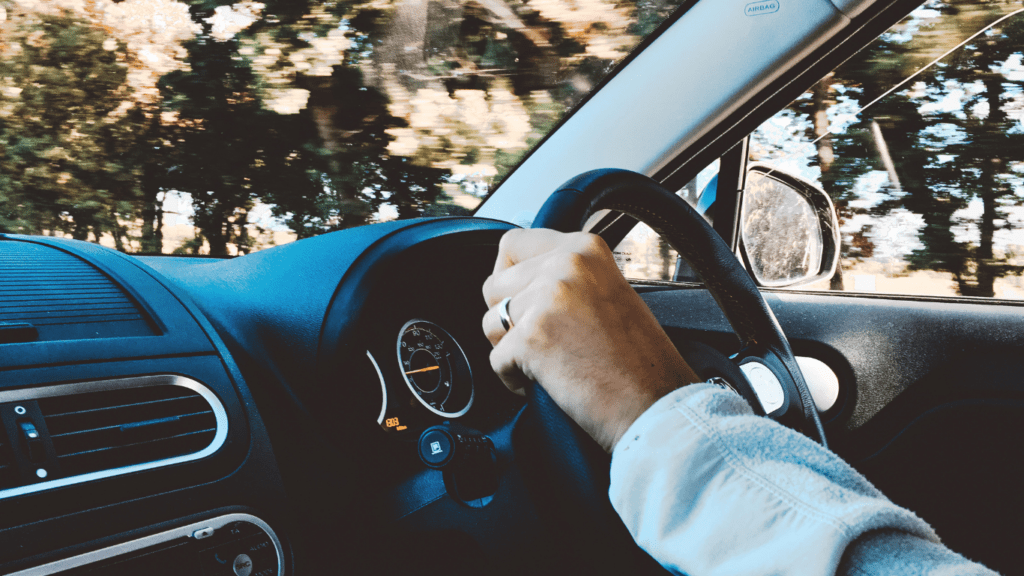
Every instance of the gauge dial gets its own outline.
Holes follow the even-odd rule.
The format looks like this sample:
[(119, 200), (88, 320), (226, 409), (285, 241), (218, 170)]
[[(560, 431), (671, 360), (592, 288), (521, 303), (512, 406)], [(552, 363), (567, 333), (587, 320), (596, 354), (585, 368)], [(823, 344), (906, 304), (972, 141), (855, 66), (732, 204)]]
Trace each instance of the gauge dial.
[(415, 396), (428, 410), (445, 417), (457, 417), (467, 413), (473, 398), (473, 385), (469, 363), (461, 347), (449, 333), (436, 324), (422, 320), (413, 320), (403, 325), (397, 344), (399, 366), (406, 383)]

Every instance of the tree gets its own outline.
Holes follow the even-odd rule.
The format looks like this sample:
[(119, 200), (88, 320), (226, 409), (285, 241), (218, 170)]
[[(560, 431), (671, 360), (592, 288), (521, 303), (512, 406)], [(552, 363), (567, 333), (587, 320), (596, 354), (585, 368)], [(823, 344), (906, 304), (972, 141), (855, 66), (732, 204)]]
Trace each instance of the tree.
[[(1024, 18), (1019, 17), (977, 39), (974, 43), (955, 53), (937, 68), (930, 98), (934, 102), (950, 97), (952, 87), (968, 87), (961, 110), (931, 114), (932, 126), (945, 126), (948, 137), (939, 137), (942, 142), (927, 170), (933, 190), (933, 197), (915, 199), (928, 224), (920, 237), (925, 247), (912, 253), (911, 261), (916, 268), (945, 270), (953, 273), (960, 295), (994, 297), (995, 279), (1010, 274), (1020, 274), (1023, 267), (1009, 263), (1007, 254), (998, 254), (995, 247), (995, 232), (1013, 227), (1006, 210), (1008, 206), (1024, 206), (1019, 179), (1013, 177), (1009, 168), (1024, 161), (1024, 136), (1017, 128), (1018, 121), (1007, 113), (1007, 107), (1012, 104), (1011, 94), (1019, 93), (1024, 82), (1011, 79), (1001, 70), (1011, 57), (1020, 57), (1024, 43)], [(958, 222), (956, 212), (979, 200), (981, 204), (977, 242), (957, 242), (953, 232)], [(934, 145), (935, 135), (925, 140)], [(972, 85), (982, 88), (972, 92)]]
[[(1007, 76), (1006, 64), (1021, 55), (1023, 18), (1018, 17), (987, 33), (914, 79), (912, 83), (881, 99), (836, 133), (827, 133), (822, 120), (855, 111), (872, 102), (931, 60), (1012, 8), (1009, 3), (964, 1), (947, 3), (933, 2), (929, 5), (947, 17), (909, 21), (920, 29), (913, 36), (887, 32), (869, 49), (856, 54), (829, 78), (815, 86), (810, 98), (798, 100), (792, 107), (799, 117), (807, 118), (807, 140), (818, 142), (810, 164), (820, 169), (822, 186), (833, 197), (843, 223), (860, 214), (871, 215), (874, 222), (900, 208), (920, 216), (924, 224), (918, 234), (920, 246), (907, 256), (909, 268), (950, 272), (961, 295), (995, 296), (995, 279), (1022, 271), (995, 243), (996, 232), (1012, 227), (1006, 208), (1021, 205), (1020, 180), (1009, 169), (1024, 159), (1024, 140), (1008, 110), (1022, 83)], [(877, 257), (878, 234), (869, 224), (843, 238), (843, 259)], [(889, 180), (872, 194), (877, 199), (867, 208), (856, 186), (873, 171), (885, 171)], [(977, 240), (964, 241), (963, 230), (976, 230)], [(975, 223), (965, 214), (980, 207), (980, 216)]]
[(3, 53), (0, 59), (0, 114), (3, 118), (0, 133), (0, 231), (27, 233), (64, 232), (75, 238), (98, 240), (104, 233), (111, 233), (119, 249), (126, 249), (127, 229), (121, 222), (133, 220), (137, 210), (139, 165), (132, 153), (144, 124), (130, 93), (125, 65), (126, 47), (101, 30), (67, 12), (42, 14), (10, 9), (7, 21), (0, 26)]
[[(314, 5), (299, 3), (269, 3), (266, 9), (274, 18), (263, 18), (236, 38), (217, 40), (204, 35), (188, 45), (190, 72), (172, 73), (161, 82), (166, 107), (177, 114), (168, 185), (192, 194), (196, 225), (210, 245), (211, 254), (226, 253), (228, 244), (246, 238), (246, 218), (255, 202), (267, 203), (300, 238), (367, 223), (385, 202), (396, 206), (400, 217), (417, 216), (441, 194), (440, 184), (447, 172), (388, 154), (387, 145), (393, 138), (386, 130), (404, 125), (404, 121), (389, 114), (387, 97), (375, 89), (365, 86), (359, 68), (349, 64), (334, 65), (327, 76), (311, 76), (293, 71), (290, 85), (309, 91), (308, 105), (293, 115), (267, 109), (268, 84), (253, 69), (254, 57), (242, 57), (238, 47), (244, 43), (253, 55), (278, 54), (267, 67), (282, 66), (287, 56), (310, 45), (316, 34), (331, 34), (337, 25), (337, 14), (323, 13), (312, 20), (322, 23), (309, 28), (304, 17)], [(354, 23), (356, 37), (374, 28), (373, 20), (365, 18)], [(335, 13), (344, 13), (351, 6), (336, 4)], [(366, 48), (356, 43), (354, 49)]]

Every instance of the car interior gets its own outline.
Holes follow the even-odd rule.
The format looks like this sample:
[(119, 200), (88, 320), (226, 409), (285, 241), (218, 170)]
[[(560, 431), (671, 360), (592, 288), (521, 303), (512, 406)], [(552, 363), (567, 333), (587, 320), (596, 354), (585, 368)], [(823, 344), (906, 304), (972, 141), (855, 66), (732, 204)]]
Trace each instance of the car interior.
[[(689, 251), (691, 265), (706, 283), (635, 281), (635, 288), (699, 375), (744, 381), (748, 375), (731, 355), (749, 356), (746, 322), (782, 328), (778, 370), (793, 372), (779, 421), (821, 439), (891, 499), (926, 519), (950, 548), (1003, 574), (1021, 573), (1014, 541), (1024, 509), (1021, 420), (1024, 415), (1024, 319), (1018, 303), (985, 299), (795, 291), (772, 287), (748, 274), (753, 252), (741, 246), (740, 211), (747, 170), (747, 137), (757, 126), (920, 4), (914, 0), (703, 0), (686, 2), (513, 170), (474, 215), (391, 221), (343, 230), (228, 259), (134, 256), (95, 244), (50, 236), (0, 235), (0, 573), (19, 576), (80, 575), (481, 574), (657, 574), (665, 571), (634, 543), (607, 501), (609, 458), (545, 401), (511, 394), (491, 370), (481, 319), (487, 309), (480, 288), (492, 271), (501, 235), (517, 226), (543, 225), (580, 230), (599, 207), (613, 210), (589, 228), (615, 247), (640, 218)], [(682, 202), (645, 219), (642, 200), (579, 206), (549, 201), (588, 171), (613, 168), (639, 173), (666, 190), (677, 190), (715, 159), (720, 160), (713, 226)], [(721, 297), (740, 284), (755, 303), (741, 306)], [(828, 281), (836, 260), (825, 256), (812, 271)], [(747, 399), (763, 398), (757, 384), (743, 384)], [(726, 257), (697, 262), (720, 248)]]

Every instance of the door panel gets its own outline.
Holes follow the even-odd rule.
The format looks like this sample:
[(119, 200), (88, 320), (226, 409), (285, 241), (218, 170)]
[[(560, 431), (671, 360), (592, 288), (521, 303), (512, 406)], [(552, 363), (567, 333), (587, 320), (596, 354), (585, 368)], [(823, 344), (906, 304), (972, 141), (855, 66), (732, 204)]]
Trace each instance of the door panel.
[[(954, 550), (1005, 574), (1022, 573), (1014, 550), (1024, 507), (1024, 362), (1024, 311), (1020, 306), (935, 299), (861, 297), (778, 291), (764, 294), (798, 355), (814, 357), (828, 364), (840, 379), (840, 401), (822, 417), (831, 448), (865, 475), (890, 499), (912, 510), (931, 523), (945, 543)], [(639, 288), (642, 296), (673, 339), (703, 341), (728, 354), (736, 351), (738, 343), (708, 292), (696, 289)]]

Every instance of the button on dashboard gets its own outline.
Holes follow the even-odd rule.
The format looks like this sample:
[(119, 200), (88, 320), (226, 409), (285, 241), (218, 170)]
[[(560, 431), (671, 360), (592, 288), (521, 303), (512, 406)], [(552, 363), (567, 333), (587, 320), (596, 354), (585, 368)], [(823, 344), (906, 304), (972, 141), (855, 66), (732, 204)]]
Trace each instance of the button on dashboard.
[(250, 557), (245, 554), (240, 554), (233, 560), (233, 569), (236, 576), (250, 576), (253, 569), (253, 563)]

